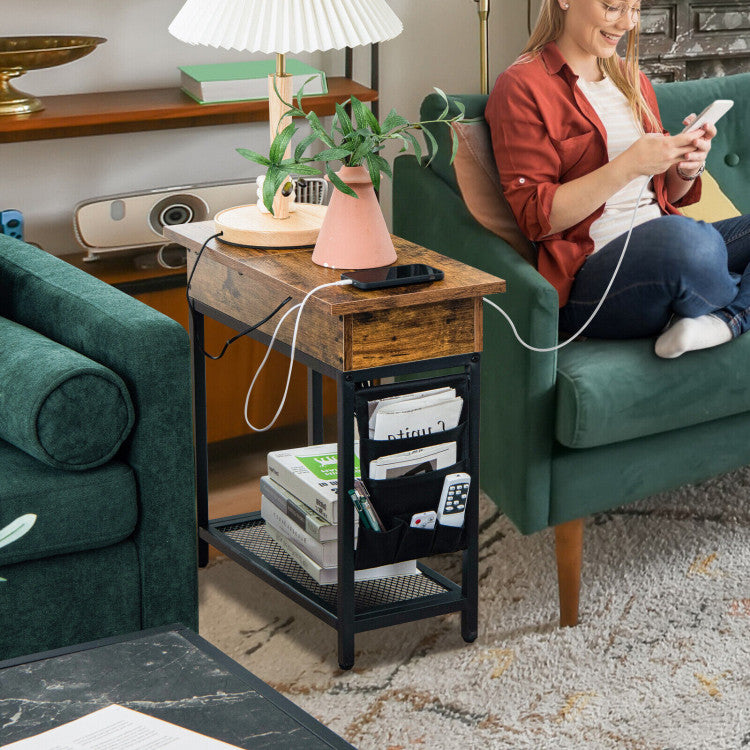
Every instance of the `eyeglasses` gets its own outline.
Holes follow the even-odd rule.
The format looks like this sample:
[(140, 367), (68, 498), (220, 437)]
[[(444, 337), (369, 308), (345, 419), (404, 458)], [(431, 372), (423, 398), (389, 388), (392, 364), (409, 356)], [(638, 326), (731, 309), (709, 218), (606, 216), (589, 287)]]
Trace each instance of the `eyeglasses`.
[(629, 13), (629, 17), (632, 23), (636, 24), (640, 21), (641, 11), (641, 7), (632, 7), (624, 3), (614, 5), (600, 0), (600, 3), (604, 9), (605, 18), (607, 22), (615, 22), (622, 18), (627, 13)]

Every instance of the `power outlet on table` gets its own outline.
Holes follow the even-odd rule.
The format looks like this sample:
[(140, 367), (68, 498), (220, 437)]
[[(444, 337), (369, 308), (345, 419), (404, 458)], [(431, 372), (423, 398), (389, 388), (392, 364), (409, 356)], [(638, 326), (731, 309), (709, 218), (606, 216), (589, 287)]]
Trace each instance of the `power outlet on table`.
[(23, 216), (20, 211), (13, 209), (8, 209), (4, 210), (0, 210), (0, 234), (5, 234), (20, 240), (24, 240), (24, 225)]

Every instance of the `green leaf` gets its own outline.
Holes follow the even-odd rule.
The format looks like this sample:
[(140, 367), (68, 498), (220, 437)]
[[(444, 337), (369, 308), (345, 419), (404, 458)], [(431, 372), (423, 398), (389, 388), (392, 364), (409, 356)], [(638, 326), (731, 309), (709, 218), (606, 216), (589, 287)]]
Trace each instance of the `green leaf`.
[(294, 124), (290, 124), (274, 138), (269, 151), (269, 157), (271, 164), (278, 164), (284, 157), (284, 153), (297, 129)]
[(349, 162), (350, 166), (356, 166), (361, 164), (363, 159), (364, 159), (370, 154), (376, 153), (376, 145), (370, 137), (361, 141), (352, 152), (352, 154)]
[(288, 170), (282, 170), (277, 166), (271, 166), (266, 174), (263, 186), (263, 202), (267, 209), (273, 214), (273, 201), (276, 193), (288, 175)]
[(294, 160), (299, 161), (302, 157), (306, 150), (314, 141), (318, 140), (318, 133), (312, 132), (301, 140), (297, 146), (294, 152)]
[(298, 90), (296, 97), (298, 104), (298, 112), (300, 116), (304, 116), (304, 112), (302, 110), (302, 101), (305, 87), (312, 81), (316, 79), (318, 75), (312, 75), (304, 81)]
[(407, 138), (411, 144), (414, 151), (414, 154), (418, 162), (421, 162), (422, 158), (422, 150), (419, 141), (414, 134), (406, 132), (408, 133), (404, 133), (405, 138)]
[(347, 148), (335, 147), (333, 148), (323, 150), (316, 154), (312, 158), (317, 161), (329, 161), (338, 160), (342, 161), (350, 157), (351, 151)]
[(326, 171), (327, 175), (336, 189), (345, 194), (358, 199), (356, 192), (349, 186), (344, 183), (338, 175), (334, 173), (330, 166), (326, 164)]
[(438, 151), (438, 147), (437, 142), (435, 137), (429, 128), (423, 128), (422, 131), (428, 143), (428, 151), (429, 155), (427, 165), (429, 165), (436, 155)]
[(374, 154), (373, 157), (376, 163), (380, 167), (380, 171), (385, 173), (389, 178), (392, 178), (392, 172), (390, 164), (382, 157), (378, 155)]
[(376, 162), (374, 154), (368, 154), (365, 159), (370, 177), (372, 181), (375, 191), (378, 191), (380, 187), (380, 167)]
[(321, 174), (321, 170), (311, 165), (300, 163), (296, 163), (291, 159), (280, 163), (282, 164), (278, 165), (283, 168), (289, 174), (293, 174), (307, 176), (313, 176)]
[(453, 164), (458, 149), (459, 143), (457, 135), (453, 127), (450, 127), (452, 143), (452, 150), (450, 159), (449, 164)]
[(33, 526), (37, 518), (36, 514), (26, 514), (17, 518), (9, 524), (0, 530), (0, 548), (6, 546), (20, 538), (28, 532)]
[(337, 103), (335, 104), (336, 114), (341, 130), (341, 131), (345, 136), (355, 131), (351, 121), (344, 108), (341, 104)]
[(397, 128), (401, 128), (409, 125), (409, 121), (405, 118), (401, 116), (393, 109), (392, 109), (387, 116), (382, 125), (382, 132), (389, 132)]
[(441, 89), (437, 87), (433, 87), (434, 89), (442, 99), (445, 103), (445, 107), (441, 114), (439, 115), (437, 119), (441, 120), (445, 118), (448, 113), (450, 109), (450, 104), (447, 96)]
[(312, 130), (324, 144), (330, 147), (334, 147), (335, 143), (325, 130), (320, 122), (318, 115), (314, 111), (307, 114), (307, 119), (310, 124)]
[(237, 148), (236, 151), (243, 157), (249, 160), (267, 167), (271, 165), (271, 161), (266, 157), (254, 151), (247, 149), (241, 148)]
[(351, 96), (352, 109), (357, 125), (358, 131), (364, 131), (368, 133), (372, 132), (379, 135), (381, 131), (379, 123), (369, 108), (354, 96)]

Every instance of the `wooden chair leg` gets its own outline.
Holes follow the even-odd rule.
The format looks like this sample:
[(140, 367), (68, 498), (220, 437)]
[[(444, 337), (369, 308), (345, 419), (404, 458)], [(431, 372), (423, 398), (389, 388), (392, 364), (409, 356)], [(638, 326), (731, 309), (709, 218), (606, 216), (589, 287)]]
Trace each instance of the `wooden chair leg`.
[(583, 519), (577, 519), (555, 526), (555, 535), (559, 593), (560, 617), (560, 623), (562, 627), (578, 625), (579, 596), (580, 588), (583, 541)]

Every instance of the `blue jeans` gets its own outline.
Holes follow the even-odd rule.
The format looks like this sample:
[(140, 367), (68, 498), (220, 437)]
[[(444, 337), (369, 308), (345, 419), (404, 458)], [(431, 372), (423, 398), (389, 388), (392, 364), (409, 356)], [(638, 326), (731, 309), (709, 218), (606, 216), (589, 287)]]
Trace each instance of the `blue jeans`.
[[(694, 318), (711, 312), (727, 322), (735, 338), (750, 328), (750, 214), (709, 224), (678, 215), (665, 215), (635, 227), (621, 267), (604, 304), (582, 335), (587, 337), (617, 339), (654, 336), (664, 330), (672, 315)], [(614, 271), (626, 238), (625, 233), (588, 257), (576, 275), (569, 300), (560, 311), (560, 329), (569, 335), (578, 331), (597, 305)]]

